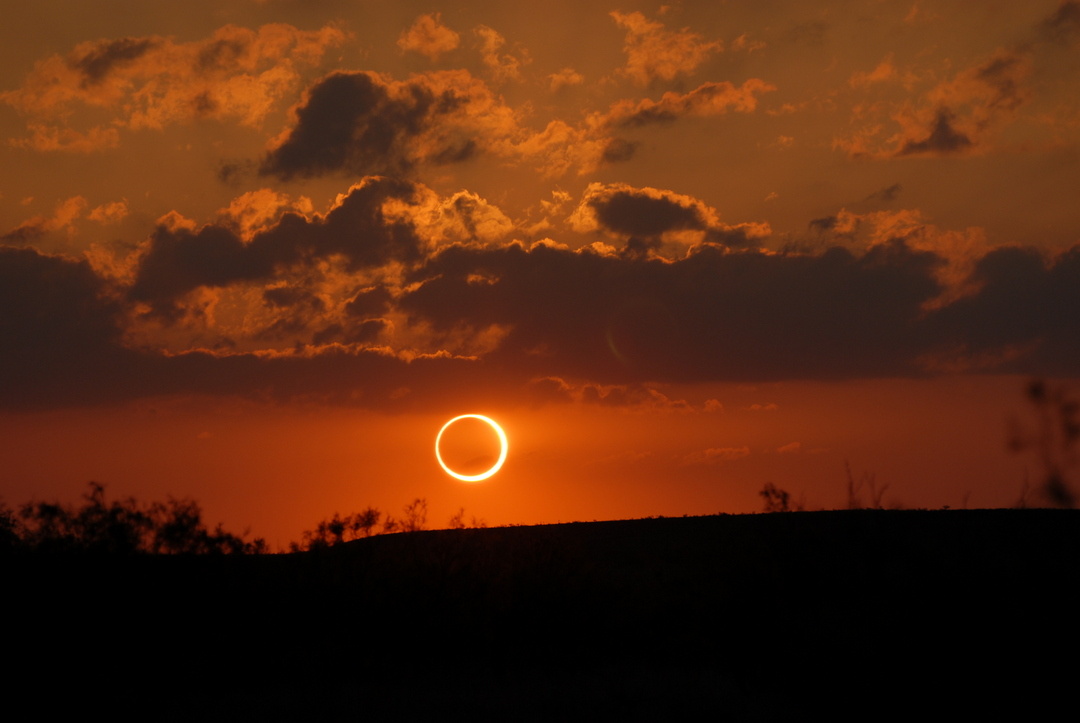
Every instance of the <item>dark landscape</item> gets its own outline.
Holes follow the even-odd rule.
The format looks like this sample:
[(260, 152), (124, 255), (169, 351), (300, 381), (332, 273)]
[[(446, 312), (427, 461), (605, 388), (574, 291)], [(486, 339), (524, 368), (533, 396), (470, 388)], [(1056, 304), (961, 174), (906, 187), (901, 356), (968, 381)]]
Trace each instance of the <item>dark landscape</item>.
[(9, 706), (23, 698), (41, 718), (60, 712), (129, 714), (145, 720), (266, 720), (471, 718), (517, 720), (686, 718), (707, 713), (723, 720), (798, 720), (809, 714), (866, 718), (920, 711), (950, 718), (1013, 709), (1031, 720), (1071, 702), (1076, 680), (1076, 572), (1080, 567), (1080, 511), (1017, 509), (912, 511), (855, 510), (651, 519), (380, 535), (306, 553), (245, 555), (114, 555), (12, 551), (4, 556), (8, 613)]

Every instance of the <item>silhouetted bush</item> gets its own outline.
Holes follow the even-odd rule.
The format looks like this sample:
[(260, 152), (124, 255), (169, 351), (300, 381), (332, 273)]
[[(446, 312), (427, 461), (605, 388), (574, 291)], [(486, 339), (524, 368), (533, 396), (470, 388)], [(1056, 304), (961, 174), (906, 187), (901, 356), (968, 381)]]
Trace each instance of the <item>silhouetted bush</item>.
[(6, 551), (18, 547), (21, 542), (20, 529), (20, 525), (16, 514), (4, 503), (0, 501), (0, 551)]
[(758, 494), (763, 498), (764, 504), (765, 512), (785, 512), (790, 511), (790, 493), (777, 487), (769, 481)]
[(303, 531), (301, 543), (291, 542), (290, 549), (294, 552), (326, 548), (343, 542), (373, 535), (382, 513), (375, 508), (369, 506), (366, 510), (343, 518), (337, 513), (329, 520), (325, 520), (319, 523), (315, 530)]
[(468, 524), (465, 521), (465, 509), (462, 507), (449, 519), (449, 529), (465, 529), (470, 527), (475, 528), (487, 528), (486, 522), (473, 516)]
[(362, 512), (343, 517), (336, 513), (331, 519), (320, 522), (314, 530), (303, 531), (301, 543), (290, 542), (290, 551), (295, 552), (323, 549), (349, 541), (377, 534), (375, 530), (382, 517), (381, 534), (418, 531), (426, 529), (427, 512), (427, 499), (417, 498), (404, 508), (404, 517), (400, 520), (388, 515), (383, 518), (381, 512), (372, 506)]
[(192, 500), (186, 499), (143, 505), (133, 498), (106, 502), (104, 485), (91, 481), (81, 507), (67, 506), (59, 503), (35, 502), (25, 504), (19, 512), (21, 524), (0, 522), (0, 528), (4, 527), (17, 539), (19, 545), (32, 550), (53, 552), (146, 553), (162, 554), (261, 553), (266, 551), (265, 541), (258, 539), (248, 542), (244, 538), (225, 531), (220, 524), (211, 532), (202, 521), (200, 506)]

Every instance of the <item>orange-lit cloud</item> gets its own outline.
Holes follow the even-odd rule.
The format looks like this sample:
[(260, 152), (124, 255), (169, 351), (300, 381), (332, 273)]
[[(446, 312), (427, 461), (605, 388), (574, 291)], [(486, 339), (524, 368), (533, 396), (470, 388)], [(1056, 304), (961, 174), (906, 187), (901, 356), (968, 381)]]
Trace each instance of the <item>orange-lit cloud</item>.
[(519, 51), (516, 55), (502, 51), (506, 43), (503, 36), (495, 30), (485, 25), (481, 25), (474, 28), (474, 33), (483, 63), (487, 68), (496, 82), (501, 82), (509, 80), (519, 80), (521, 76), (521, 67), (531, 62), (529, 56), (525, 51)]
[(679, 244), (683, 251), (694, 244), (708, 243), (739, 248), (754, 246), (771, 233), (767, 223), (726, 224), (720, 221), (718, 212), (697, 199), (670, 191), (648, 188), (634, 188), (625, 184), (610, 184), (592, 183), (586, 188), (579, 205), (569, 218), (572, 228), (583, 233), (602, 231), (624, 240), (631, 251), (658, 250), (665, 242)]
[(419, 16), (412, 26), (402, 32), (398, 39), (397, 44), (403, 51), (410, 51), (424, 55), (434, 62), (439, 56), (454, 50), (459, 46), (460, 40), (459, 34), (441, 23), (441, 13), (432, 13)]
[(563, 88), (582, 84), (585, 80), (583, 75), (569, 67), (564, 67), (558, 72), (548, 76), (550, 91), (556, 92)]
[(655, 80), (671, 81), (680, 76), (691, 74), (713, 54), (722, 51), (721, 41), (705, 41), (700, 34), (684, 29), (677, 31), (667, 31), (662, 23), (650, 21), (640, 12), (625, 13), (614, 11), (609, 13), (618, 26), (627, 30), (624, 47), (627, 58), (626, 64), (619, 72), (640, 85), (647, 85)]
[[(1031, 99), (1032, 93), (1026, 84), (1033, 65), (1028, 52), (1000, 50), (991, 57), (961, 71), (948, 80), (938, 83), (917, 99), (909, 99), (901, 103), (879, 103), (856, 110), (863, 125), (855, 133), (835, 139), (834, 146), (856, 157), (865, 156), (878, 158), (963, 155), (986, 153), (996, 133), (1015, 119), (1020, 108)], [(871, 73), (853, 75), (850, 83), (853, 88), (863, 88), (892, 79), (898, 72), (888, 58)], [(880, 117), (888, 108), (890, 123)], [(899, 130), (887, 136), (888, 129), (899, 125)]]
[(665, 92), (659, 101), (649, 99), (620, 101), (612, 106), (605, 120), (614, 126), (633, 127), (657, 123), (667, 123), (685, 116), (697, 116), (701, 117), (721, 115), (731, 111), (747, 113), (755, 110), (758, 101), (757, 94), (773, 91), (775, 87), (759, 79), (749, 79), (738, 88), (729, 82), (712, 82), (704, 84), (687, 93)]
[(419, 164), (449, 164), (465, 160), (485, 149), (511, 144), (519, 131), (514, 112), (480, 80), (463, 70), (419, 74), (406, 81), (395, 81), (371, 72), (336, 72), (318, 81), (295, 110), (296, 124), (280, 136), (262, 164), (262, 173), (287, 178), (342, 172), (364, 175), (409, 173)]
[(71, 234), (75, 233), (74, 222), (82, 216), (88, 206), (87, 200), (81, 196), (75, 196), (59, 202), (50, 216), (35, 216), (23, 222), (10, 231), (0, 236), (0, 242), (12, 244), (20, 244), (33, 241), (49, 233), (64, 230)]
[[(344, 42), (344, 32), (330, 25), (316, 31), (302, 31), (287, 24), (272, 24), (255, 30), (227, 25), (203, 41), (180, 42), (157, 36), (96, 41), (80, 44), (65, 56), (54, 55), (38, 63), (19, 89), (0, 93), (0, 100), (26, 116), (31, 135), (12, 142), (39, 150), (89, 151), (117, 145), (117, 129), (159, 129), (170, 124), (205, 118), (232, 120), (248, 126), (258, 126), (274, 106), (298, 85), (300, 67), (315, 65), (328, 49)], [(79, 128), (79, 121), (87, 108), (108, 111), (108, 123)]]

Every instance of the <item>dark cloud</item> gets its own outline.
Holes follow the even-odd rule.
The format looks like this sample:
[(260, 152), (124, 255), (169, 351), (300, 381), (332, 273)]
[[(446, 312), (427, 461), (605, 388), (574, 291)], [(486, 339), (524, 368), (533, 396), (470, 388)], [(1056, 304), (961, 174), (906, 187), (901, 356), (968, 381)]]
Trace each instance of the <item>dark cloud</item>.
[(996, 363), (1008, 371), (1031, 373), (1076, 374), (1080, 367), (1080, 245), (1049, 260), (1034, 249), (1007, 247), (993, 250), (977, 262), (972, 280), (979, 285), (979, 292), (961, 299), (942, 309), (930, 320), (941, 338), (956, 337), (954, 331), (961, 328), (964, 332), (956, 346), (974, 364)]
[[(902, 190), (902, 186), (899, 182), (868, 195), (863, 202), (876, 202), (889, 203), (897, 199)], [(812, 220), (811, 224), (812, 228), (814, 224)]]
[[(181, 394), (233, 395), (271, 401), (314, 400), (388, 410), (428, 408), (447, 402), (454, 391), (466, 386), (482, 401), (590, 401), (605, 404), (661, 403), (651, 384), (669, 382), (855, 378), (920, 375), (947, 369), (1066, 374), (1080, 373), (1080, 246), (1050, 259), (1030, 250), (1002, 247), (975, 263), (970, 294), (939, 307), (931, 304), (943, 291), (936, 277), (944, 259), (894, 241), (859, 254), (837, 247), (815, 255), (736, 252), (705, 244), (680, 260), (609, 255), (550, 246), (448, 246), (408, 271), (400, 299), (377, 287), (363, 287), (349, 303), (356, 306), (336, 320), (323, 317), (321, 299), (303, 287), (267, 288), (262, 297), (302, 340), (293, 350), (244, 353), (229, 349), (174, 354), (125, 348), (123, 329), (130, 312), (120, 294), (85, 263), (24, 249), (0, 248), (0, 333), (6, 352), (0, 360), (0, 408), (37, 408), (114, 402), (149, 396)], [(374, 314), (388, 309), (399, 322), (447, 335), (496, 327), (503, 330), (493, 349), (467, 358), (444, 353), (400, 354), (362, 346), (387, 338), (392, 322)]]
[(809, 222), (809, 226), (810, 230), (816, 231), (824, 233), (831, 231), (837, 226), (839, 220), (837, 216), (828, 216), (823, 218), (814, 219)]
[(392, 326), (387, 319), (368, 319), (356, 324), (345, 325), (335, 323), (315, 333), (312, 337), (312, 345), (323, 345), (334, 343), (350, 345), (359, 344), (371, 344)]
[(637, 128), (648, 125), (668, 124), (686, 116), (717, 116), (733, 111), (748, 113), (756, 109), (759, 94), (775, 90), (775, 86), (753, 77), (738, 87), (729, 82), (708, 82), (686, 93), (666, 92), (657, 102), (647, 98), (639, 101), (624, 100), (613, 104), (606, 117), (606, 122), (616, 128)]
[(945, 154), (959, 153), (969, 149), (973, 144), (972, 140), (965, 134), (955, 129), (952, 124), (954, 116), (947, 108), (941, 108), (937, 112), (928, 136), (918, 140), (907, 140), (896, 152), (897, 156), (940, 153)]
[(296, 109), (296, 124), (282, 144), (269, 153), (261, 166), (261, 173), (286, 179), (342, 172), (363, 175), (406, 175), (419, 163), (447, 164), (467, 160), (478, 152), (478, 139), (466, 132), (427, 133), (442, 120), (463, 113), (475, 88), (461, 83), (443, 82), (429, 76), (419, 76), (403, 83), (387, 82), (378, 74), (363, 72), (336, 72), (324, 78), (311, 88), (302, 105)]
[(638, 144), (633, 142), (618, 138), (613, 138), (608, 142), (603, 151), (601, 159), (603, 163), (610, 164), (624, 162), (628, 161), (632, 159), (637, 150)]
[[(749, 226), (729, 226), (718, 221), (714, 210), (694, 198), (673, 192), (649, 188), (636, 188), (623, 184), (591, 184), (581, 204), (591, 210), (595, 226), (601, 230), (627, 238), (628, 250), (635, 254), (658, 248), (665, 233), (681, 231), (700, 231), (702, 241), (742, 248), (758, 244), (751, 232), (759, 237), (767, 227)], [(581, 229), (590, 228), (586, 223)]]
[[(385, 352), (334, 345), (288, 353), (235, 353), (198, 351), (169, 355), (147, 350), (134, 350), (123, 347), (122, 326), (125, 314), (118, 295), (85, 262), (43, 255), (32, 250), (0, 247), (0, 336), (5, 352), (0, 357), (0, 409), (38, 409), (115, 403), (152, 396), (186, 394), (236, 396), (275, 401), (302, 399), (351, 404), (378, 409), (427, 409), (451, 402), (452, 391), (468, 385), (485, 404), (503, 399), (514, 388), (524, 385), (482, 362), (448, 355), (416, 356), (409, 361)], [(386, 326), (384, 320), (371, 320), (348, 332), (355, 336), (375, 336)]]
[(651, 196), (637, 191), (618, 191), (607, 195), (594, 197), (590, 202), (599, 222), (607, 228), (618, 233), (642, 236), (658, 236), (666, 231), (688, 229), (702, 229), (705, 224), (697, 208), (682, 205), (668, 198)]
[(81, 72), (84, 76), (81, 83), (84, 88), (102, 82), (112, 69), (135, 61), (160, 43), (155, 38), (124, 38), (116, 40), (100, 42), (86, 49), (80, 48), (79, 52), (68, 57), (69, 66)]
[(325, 306), (321, 299), (305, 289), (293, 287), (276, 287), (264, 290), (263, 299), (268, 305), (279, 308), (302, 306), (309, 307), (321, 311)]
[(94, 398), (99, 375), (114, 370), (123, 370), (134, 355), (120, 347), (122, 308), (109, 288), (85, 262), (40, 254), (36, 250), (0, 247), (0, 345), (5, 350), (0, 356), (0, 407), (19, 407), (34, 399)]
[(345, 311), (348, 315), (356, 317), (370, 317), (385, 314), (389, 309), (392, 298), (388, 290), (383, 287), (375, 287), (370, 289), (359, 290), (351, 300), (346, 303)]
[(1039, 33), (1044, 37), (1057, 42), (1068, 42), (1080, 35), (1080, 3), (1073, 0), (1066, 0), (1047, 18), (1039, 25)]
[(12, 230), (0, 236), (0, 244), (17, 245), (27, 244), (44, 236), (48, 231), (44, 219), (36, 219), (29, 222), (21, 224)]
[(233, 229), (222, 225), (209, 224), (198, 229), (160, 227), (152, 234), (145, 252), (139, 261), (135, 281), (129, 291), (131, 299), (151, 303), (156, 311), (167, 316), (173, 312), (175, 299), (199, 287), (222, 287), (237, 282), (269, 279), (278, 269), (336, 255), (345, 259), (349, 270), (378, 266), (393, 260), (413, 260), (418, 258), (420, 242), (410, 224), (383, 216), (382, 205), (387, 199), (409, 199), (416, 189), (408, 182), (383, 178), (370, 178), (352, 188), (327, 215), (310, 219), (288, 212), (273, 226), (254, 235), (250, 242), (244, 242)]
[[(933, 274), (941, 259), (897, 243), (874, 248), (860, 258), (838, 247), (818, 256), (787, 256), (758, 253), (730, 253), (710, 245), (677, 262), (610, 257), (539, 246), (526, 250), (519, 245), (499, 250), (447, 249), (416, 274), (427, 280), (404, 296), (400, 306), (414, 317), (442, 329), (499, 324), (512, 329), (491, 358), (525, 367), (528, 372), (616, 383), (631, 381), (689, 381), (731, 379), (829, 378), (916, 373), (914, 358), (921, 349), (919, 322), (922, 306), (941, 291)], [(482, 284), (469, 282), (476, 273), (498, 281)]]

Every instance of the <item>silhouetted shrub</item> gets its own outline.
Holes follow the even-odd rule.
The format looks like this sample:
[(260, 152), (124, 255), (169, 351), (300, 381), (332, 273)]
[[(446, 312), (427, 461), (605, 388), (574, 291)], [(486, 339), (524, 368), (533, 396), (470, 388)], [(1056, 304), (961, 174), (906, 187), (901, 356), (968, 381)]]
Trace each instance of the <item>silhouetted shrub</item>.
[[(882, 499), (885, 492), (888, 488), (888, 483), (878, 488), (874, 473), (864, 473), (856, 480), (847, 461), (845, 461), (845, 470), (847, 482), (847, 508), (852, 510), (857, 509), (884, 509)], [(869, 498), (864, 503), (862, 495), (865, 492)]]
[(20, 545), (21, 541), (20, 529), (21, 527), (15, 512), (8, 507), (5, 503), (0, 502), (0, 552), (14, 549)]
[(465, 521), (465, 511), (462, 506), (449, 520), (449, 529), (465, 529), (469, 527), (476, 528), (487, 528), (486, 522), (473, 516), (468, 524)]
[(758, 494), (763, 498), (764, 504), (765, 512), (785, 512), (790, 511), (790, 494), (786, 491), (777, 487), (769, 481)]
[(314, 530), (303, 531), (300, 543), (290, 542), (290, 551), (296, 552), (323, 549), (349, 541), (376, 534), (375, 529), (382, 517), (381, 534), (419, 531), (426, 528), (427, 510), (426, 499), (418, 498), (404, 508), (404, 517), (400, 520), (387, 515), (383, 519), (381, 512), (372, 506), (362, 512), (343, 517), (336, 513), (331, 519), (320, 522)]
[(315, 530), (306, 531), (302, 533), (302, 541), (298, 543), (290, 543), (290, 548), (293, 552), (326, 548), (347, 541), (370, 536), (375, 533), (375, 529), (381, 516), (381, 512), (375, 508), (369, 506), (366, 510), (343, 518), (337, 513), (329, 520), (325, 520), (319, 523)]
[(245, 553), (261, 553), (266, 551), (265, 541), (259, 539), (249, 542), (224, 530), (220, 524), (211, 532), (201, 520), (201, 509), (195, 501), (186, 499), (142, 505), (135, 498), (106, 502), (104, 485), (91, 481), (81, 507), (66, 506), (59, 503), (35, 502), (25, 504), (19, 513), (22, 523), (17, 530), (21, 545), (37, 551), (66, 552), (75, 551), (130, 554), (135, 553), (176, 554)]

